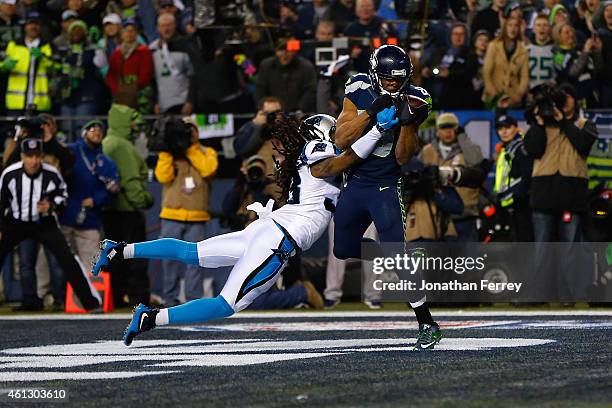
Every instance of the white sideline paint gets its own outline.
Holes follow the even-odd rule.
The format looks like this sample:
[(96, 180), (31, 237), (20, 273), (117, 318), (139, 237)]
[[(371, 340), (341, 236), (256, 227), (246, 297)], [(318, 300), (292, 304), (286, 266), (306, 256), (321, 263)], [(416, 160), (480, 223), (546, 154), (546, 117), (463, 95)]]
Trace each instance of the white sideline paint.
[[(267, 319), (290, 318), (315, 318), (390, 317), (400, 317), (413, 316), (413, 312), (407, 308), (406, 311), (336, 311), (302, 312), (291, 311), (283, 312), (241, 312), (228, 318), (230, 319)], [(595, 316), (612, 317), (612, 309), (608, 310), (566, 310), (532, 311), (511, 310), (505, 311), (465, 311), (461, 310), (445, 311), (438, 311), (434, 309), (431, 314), (435, 317), (519, 317), (546, 316)], [(131, 319), (132, 313), (120, 313), (116, 314), (97, 315), (79, 314), (50, 314), (28, 315), (12, 315), (0, 316), (0, 321), (21, 320), (120, 320)]]
[[(165, 375), (182, 372), (173, 370), (166, 371), (150, 370), (150, 368), (199, 367), (217, 367), (240, 366), (335, 356), (351, 353), (374, 352), (407, 352), (413, 350), (404, 338), (385, 339), (374, 339), (297, 340), (293, 341), (257, 339), (223, 340), (148, 340), (136, 341), (132, 347), (125, 347), (120, 341), (100, 341), (88, 343), (51, 345), (0, 350), (0, 382), (24, 382), (58, 380), (89, 380), (130, 378), (154, 375)], [(547, 339), (513, 338), (450, 338), (442, 340), (434, 351), (484, 351), (500, 348), (539, 346), (556, 342)], [(79, 371), (81, 367), (110, 363), (123, 363), (114, 371)], [(75, 371), (52, 371), (69, 368)], [(50, 371), (37, 371), (44, 368)]]

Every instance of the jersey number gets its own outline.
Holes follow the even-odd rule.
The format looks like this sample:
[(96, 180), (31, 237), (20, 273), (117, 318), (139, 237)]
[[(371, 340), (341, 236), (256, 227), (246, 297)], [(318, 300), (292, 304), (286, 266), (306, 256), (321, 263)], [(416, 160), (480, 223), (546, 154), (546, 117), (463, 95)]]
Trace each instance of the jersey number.
[(530, 79), (549, 80), (553, 78), (553, 61), (552, 57), (529, 57), (529, 71)]

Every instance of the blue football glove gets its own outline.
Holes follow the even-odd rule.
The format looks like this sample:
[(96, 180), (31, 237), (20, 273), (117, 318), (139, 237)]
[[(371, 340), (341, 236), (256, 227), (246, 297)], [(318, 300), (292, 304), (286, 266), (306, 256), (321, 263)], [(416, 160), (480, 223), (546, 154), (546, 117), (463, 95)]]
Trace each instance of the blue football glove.
[(399, 119), (396, 116), (396, 110), (395, 106), (393, 106), (384, 109), (377, 114), (377, 122), (376, 126), (380, 132), (386, 131), (390, 129), (399, 123)]

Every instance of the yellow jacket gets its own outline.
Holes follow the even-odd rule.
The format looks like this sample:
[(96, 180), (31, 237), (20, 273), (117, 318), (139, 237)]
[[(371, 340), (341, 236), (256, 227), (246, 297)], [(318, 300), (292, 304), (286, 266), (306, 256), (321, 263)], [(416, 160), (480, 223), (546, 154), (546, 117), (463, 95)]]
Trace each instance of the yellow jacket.
[(217, 153), (214, 149), (202, 146), (197, 142), (187, 148), (186, 155), (187, 160), (181, 159), (175, 160), (169, 152), (160, 152), (155, 170), (155, 175), (158, 181), (163, 184), (162, 199), (162, 207), (160, 218), (183, 222), (200, 222), (210, 220), (208, 209), (210, 194), (210, 178), (216, 171), (218, 167)]
[(51, 60), (52, 52), (51, 46), (47, 43), (41, 43), (39, 47), (43, 56), (39, 60), (35, 61), (35, 69), (33, 83), (30, 77), (31, 50), (27, 47), (23, 41), (18, 42), (10, 41), (6, 49), (6, 58), (11, 59), (16, 61), (16, 65), (8, 74), (8, 80), (5, 103), (8, 110), (24, 110), (26, 107), (27, 96), (29, 88), (33, 86), (34, 98), (34, 102), (38, 111), (50, 111), (52, 105), (49, 93), (49, 81), (48, 72), (54, 67), (55, 63)]

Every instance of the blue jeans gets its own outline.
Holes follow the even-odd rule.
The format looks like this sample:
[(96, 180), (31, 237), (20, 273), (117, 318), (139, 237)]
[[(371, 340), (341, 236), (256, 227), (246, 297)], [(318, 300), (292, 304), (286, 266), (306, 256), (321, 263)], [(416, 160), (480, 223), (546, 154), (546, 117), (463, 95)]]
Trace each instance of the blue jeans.
[(453, 221), (455, 228), (457, 232), (456, 242), (478, 242), (478, 232), (475, 218), (469, 218), (463, 220)]
[[(74, 107), (67, 105), (61, 105), (61, 116), (90, 116), (98, 113), (98, 105), (94, 102), (86, 102), (88, 103), (83, 103)], [(61, 130), (67, 135), (79, 136), (81, 132), (81, 129), (89, 120), (80, 120), (63, 120), (60, 126)]]
[[(23, 241), (19, 245), (19, 267), (20, 271), (23, 296), (22, 301), (29, 304), (39, 304), (41, 301), (37, 294), (37, 284), (35, 267), (39, 248), (39, 244), (34, 240), (28, 239)], [(53, 297), (56, 302), (64, 302), (66, 293), (66, 283), (63, 270), (59, 265), (56, 259), (50, 251), (45, 248), (45, 254), (47, 258)]]
[(581, 215), (574, 213), (571, 214), (571, 220), (568, 222), (563, 222), (561, 214), (533, 210), (532, 216), (533, 222), (534, 236), (535, 242), (578, 242), (582, 241), (581, 225), (582, 225)]
[[(185, 284), (185, 293), (187, 301), (201, 298), (203, 295), (203, 288), (204, 270), (200, 267), (193, 265), (186, 265), (176, 261), (162, 260), (163, 278), (163, 284), (162, 295), (166, 306), (173, 306), (178, 304), (178, 299), (180, 287), (179, 283), (182, 276), (184, 276)], [(180, 239), (191, 242), (197, 242), (205, 239), (206, 235), (205, 222), (181, 222), (165, 219), (161, 219), (161, 227), (160, 238), (173, 238)]]
[(285, 309), (292, 308), (302, 303), (305, 303), (307, 298), (307, 293), (305, 287), (299, 283), (284, 290), (275, 290), (274, 288), (264, 293), (254, 300), (248, 308), (254, 310), (262, 310)]

